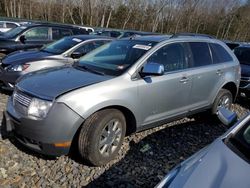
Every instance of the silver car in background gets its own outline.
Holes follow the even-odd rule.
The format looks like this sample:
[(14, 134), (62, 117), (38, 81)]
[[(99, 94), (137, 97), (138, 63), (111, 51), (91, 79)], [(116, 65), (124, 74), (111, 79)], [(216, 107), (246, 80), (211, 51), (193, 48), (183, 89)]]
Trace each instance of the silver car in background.
[(237, 95), (240, 79), (240, 69), (238, 60), (233, 53), (224, 43), (206, 36), (192, 35), (175, 35), (171, 36), (154, 36), (132, 37), (113, 41), (98, 48), (84, 56), (73, 67), (62, 67), (39, 71), (25, 75), (17, 84), (14, 92), (8, 102), (6, 115), (8, 131), (13, 133), (18, 140), (29, 148), (44, 154), (58, 156), (69, 152), (72, 142), (77, 141), (79, 151), (84, 160), (94, 165), (103, 165), (115, 158), (122, 145), (125, 136), (135, 132), (158, 126), (168, 122), (207, 110), (215, 115), (221, 107), (229, 108)]
[[(249, 177), (250, 171), (250, 113), (237, 123), (228, 131), (222, 136), (215, 141), (210, 145), (195, 154), (188, 159), (183, 162), (172, 170), (156, 187), (157, 188), (219, 188), (250, 188), (250, 181)], [(236, 115), (231, 114), (223, 110), (224, 115), (223, 120), (228, 119), (228, 122), (234, 121)]]
[(112, 42), (111, 38), (107, 37), (88, 35), (77, 35), (63, 38), (53, 43), (46, 46), (39, 50), (21, 51), (14, 52), (6, 56), (1, 60), (0, 67), (0, 86), (4, 89), (13, 90), (16, 80), (21, 76), (31, 72), (43, 69), (48, 68), (66, 65), (70, 65), (76, 61), (82, 56), (108, 42)]

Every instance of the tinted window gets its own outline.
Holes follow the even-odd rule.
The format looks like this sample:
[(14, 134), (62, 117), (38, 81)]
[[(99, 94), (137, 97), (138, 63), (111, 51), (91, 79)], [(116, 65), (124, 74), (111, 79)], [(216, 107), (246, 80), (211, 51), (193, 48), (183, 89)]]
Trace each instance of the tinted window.
[(4, 28), (4, 22), (0, 22), (0, 28)]
[(75, 50), (75, 52), (80, 52), (82, 54), (86, 54), (91, 51), (95, 49), (108, 42), (110, 41), (93, 41), (88, 43), (87, 43)]
[(14, 28), (18, 26), (12, 23), (6, 23), (6, 27), (9, 28)]
[(26, 29), (28, 28), (24, 26), (20, 26), (18, 27), (17, 27), (13, 29), (10, 30), (3, 35), (7, 38), (13, 38), (20, 34)]
[(53, 40), (57, 40), (63, 38), (63, 37), (72, 35), (71, 30), (67, 29), (56, 28), (52, 28), (52, 36)]
[(44, 27), (36, 27), (38, 28), (34, 28), (25, 33), (25, 38), (28, 40), (48, 40), (48, 28)]
[(197, 67), (204, 66), (212, 64), (212, 60), (211, 58), (210, 51), (209, 47), (207, 43), (199, 42), (192, 42), (190, 43), (189, 43), (191, 51), (192, 51), (193, 59), (193, 67)]
[(218, 44), (210, 43), (209, 46), (210, 44), (213, 60), (213, 62), (214, 64), (227, 62), (232, 61), (233, 61), (233, 59), (229, 53), (220, 45)]
[(75, 37), (76, 38), (66, 37), (53, 43), (43, 48), (42, 51), (44, 51), (55, 54), (59, 54), (63, 53), (76, 45), (84, 41), (82, 41), (82, 40)]
[(169, 72), (183, 69), (188, 68), (188, 64), (186, 60), (185, 59), (185, 55), (184, 44), (180, 43), (176, 43), (174, 44), (170, 44), (160, 49), (151, 56), (147, 61), (147, 62), (151, 62), (155, 63), (162, 64), (164, 65), (165, 71)]
[(236, 48), (234, 51), (235, 54), (238, 59), (239, 60), (241, 64), (250, 64), (250, 48), (238, 47), (240, 48)]
[(250, 159), (250, 122), (248, 122), (241, 128), (240, 129), (235, 135), (230, 138), (230, 140), (235, 147), (236, 147), (238, 151), (242, 154), (244, 154), (240, 156), (248, 157), (246, 158)]

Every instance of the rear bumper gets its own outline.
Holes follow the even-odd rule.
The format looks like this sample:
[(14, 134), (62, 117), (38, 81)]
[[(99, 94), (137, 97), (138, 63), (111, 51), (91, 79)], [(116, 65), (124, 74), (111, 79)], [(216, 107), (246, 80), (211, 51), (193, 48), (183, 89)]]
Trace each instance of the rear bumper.
[[(17, 113), (12, 103), (11, 96), (7, 105), (7, 110), (4, 114), (6, 121), (5, 126), (3, 129), (6, 135), (11, 135), (15, 137), (18, 141), (27, 147), (39, 153), (52, 156), (59, 156), (63, 155), (68, 154), (70, 147), (72, 141), (76, 132), (81, 125), (84, 120), (77, 114), (65, 105), (61, 103), (55, 104), (50, 111), (48, 115), (45, 119), (41, 120), (37, 120), (24, 117)], [(61, 143), (66, 143), (66, 142), (70, 144), (67, 146), (56, 146), (56, 144)]]

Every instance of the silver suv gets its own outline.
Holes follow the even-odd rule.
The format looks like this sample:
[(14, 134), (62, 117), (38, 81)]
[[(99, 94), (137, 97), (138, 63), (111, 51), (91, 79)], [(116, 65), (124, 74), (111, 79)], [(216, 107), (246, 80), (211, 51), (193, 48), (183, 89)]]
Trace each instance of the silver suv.
[(6, 130), (13, 133), (20, 142), (32, 149), (44, 154), (57, 156), (68, 153), (73, 141), (77, 141), (79, 152), (84, 160), (94, 165), (102, 165), (115, 158), (123, 142), (124, 137), (135, 132), (158, 126), (176, 119), (185, 117), (202, 111), (209, 110), (214, 114), (222, 107), (229, 108), (237, 94), (240, 78), (240, 69), (238, 60), (226, 45), (218, 40), (203, 36), (190, 36), (176, 35), (171, 37), (167, 36), (153, 36), (137, 37), (117, 40), (98, 48), (80, 59), (79, 63), (72, 66), (44, 70), (25, 75), (17, 84), (14, 93), (9, 99), (6, 114)]

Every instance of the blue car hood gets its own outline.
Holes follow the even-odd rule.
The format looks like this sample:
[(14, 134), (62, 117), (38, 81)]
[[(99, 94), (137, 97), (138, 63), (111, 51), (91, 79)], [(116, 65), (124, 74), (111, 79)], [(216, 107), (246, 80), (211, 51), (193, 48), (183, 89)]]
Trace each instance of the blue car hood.
[(198, 152), (198, 158), (196, 158), (197, 154), (193, 155), (193, 160), (187, 161), (189, 162), (184, 161), (180, 170), (178, 174), (174, 180), (169, 187), (199, 188), (211, 188), (215, 187), (222, 188), (233, 188), (237, 187), (246, 188), (250, 188), (250, 181), (249, 177), (250, 171), (250, 165), (231, 150), (225, 145), (221, 139), (218, 139), (212, 144), (204, 151), (203, 150), (204, 155), (200, 155)]
[(85, 71), (73, 67), (67, 66), (63, 67), (53, 68), (34, 72), (24, 75), (21, 79), (17, 84), (17, 88), (25, 92), (32, 94), (32, 95), (43, 99), (52, 100), (61, 95), (70, 91), (97, 83), (107, 80), (113, 77), (100, 75), (93, 73)]
[(6, 65), (6, 66), (12, 64), (12, 65), (28, 63), (28, 62), (37, 61), (49, 58), (50, 56), (54, 56), (54, 54), (49, 53), (37, 50), (32, 50), (34, 51), (21, 51), (12, 53), (6, 56), (2, 59), (2, 63)]

